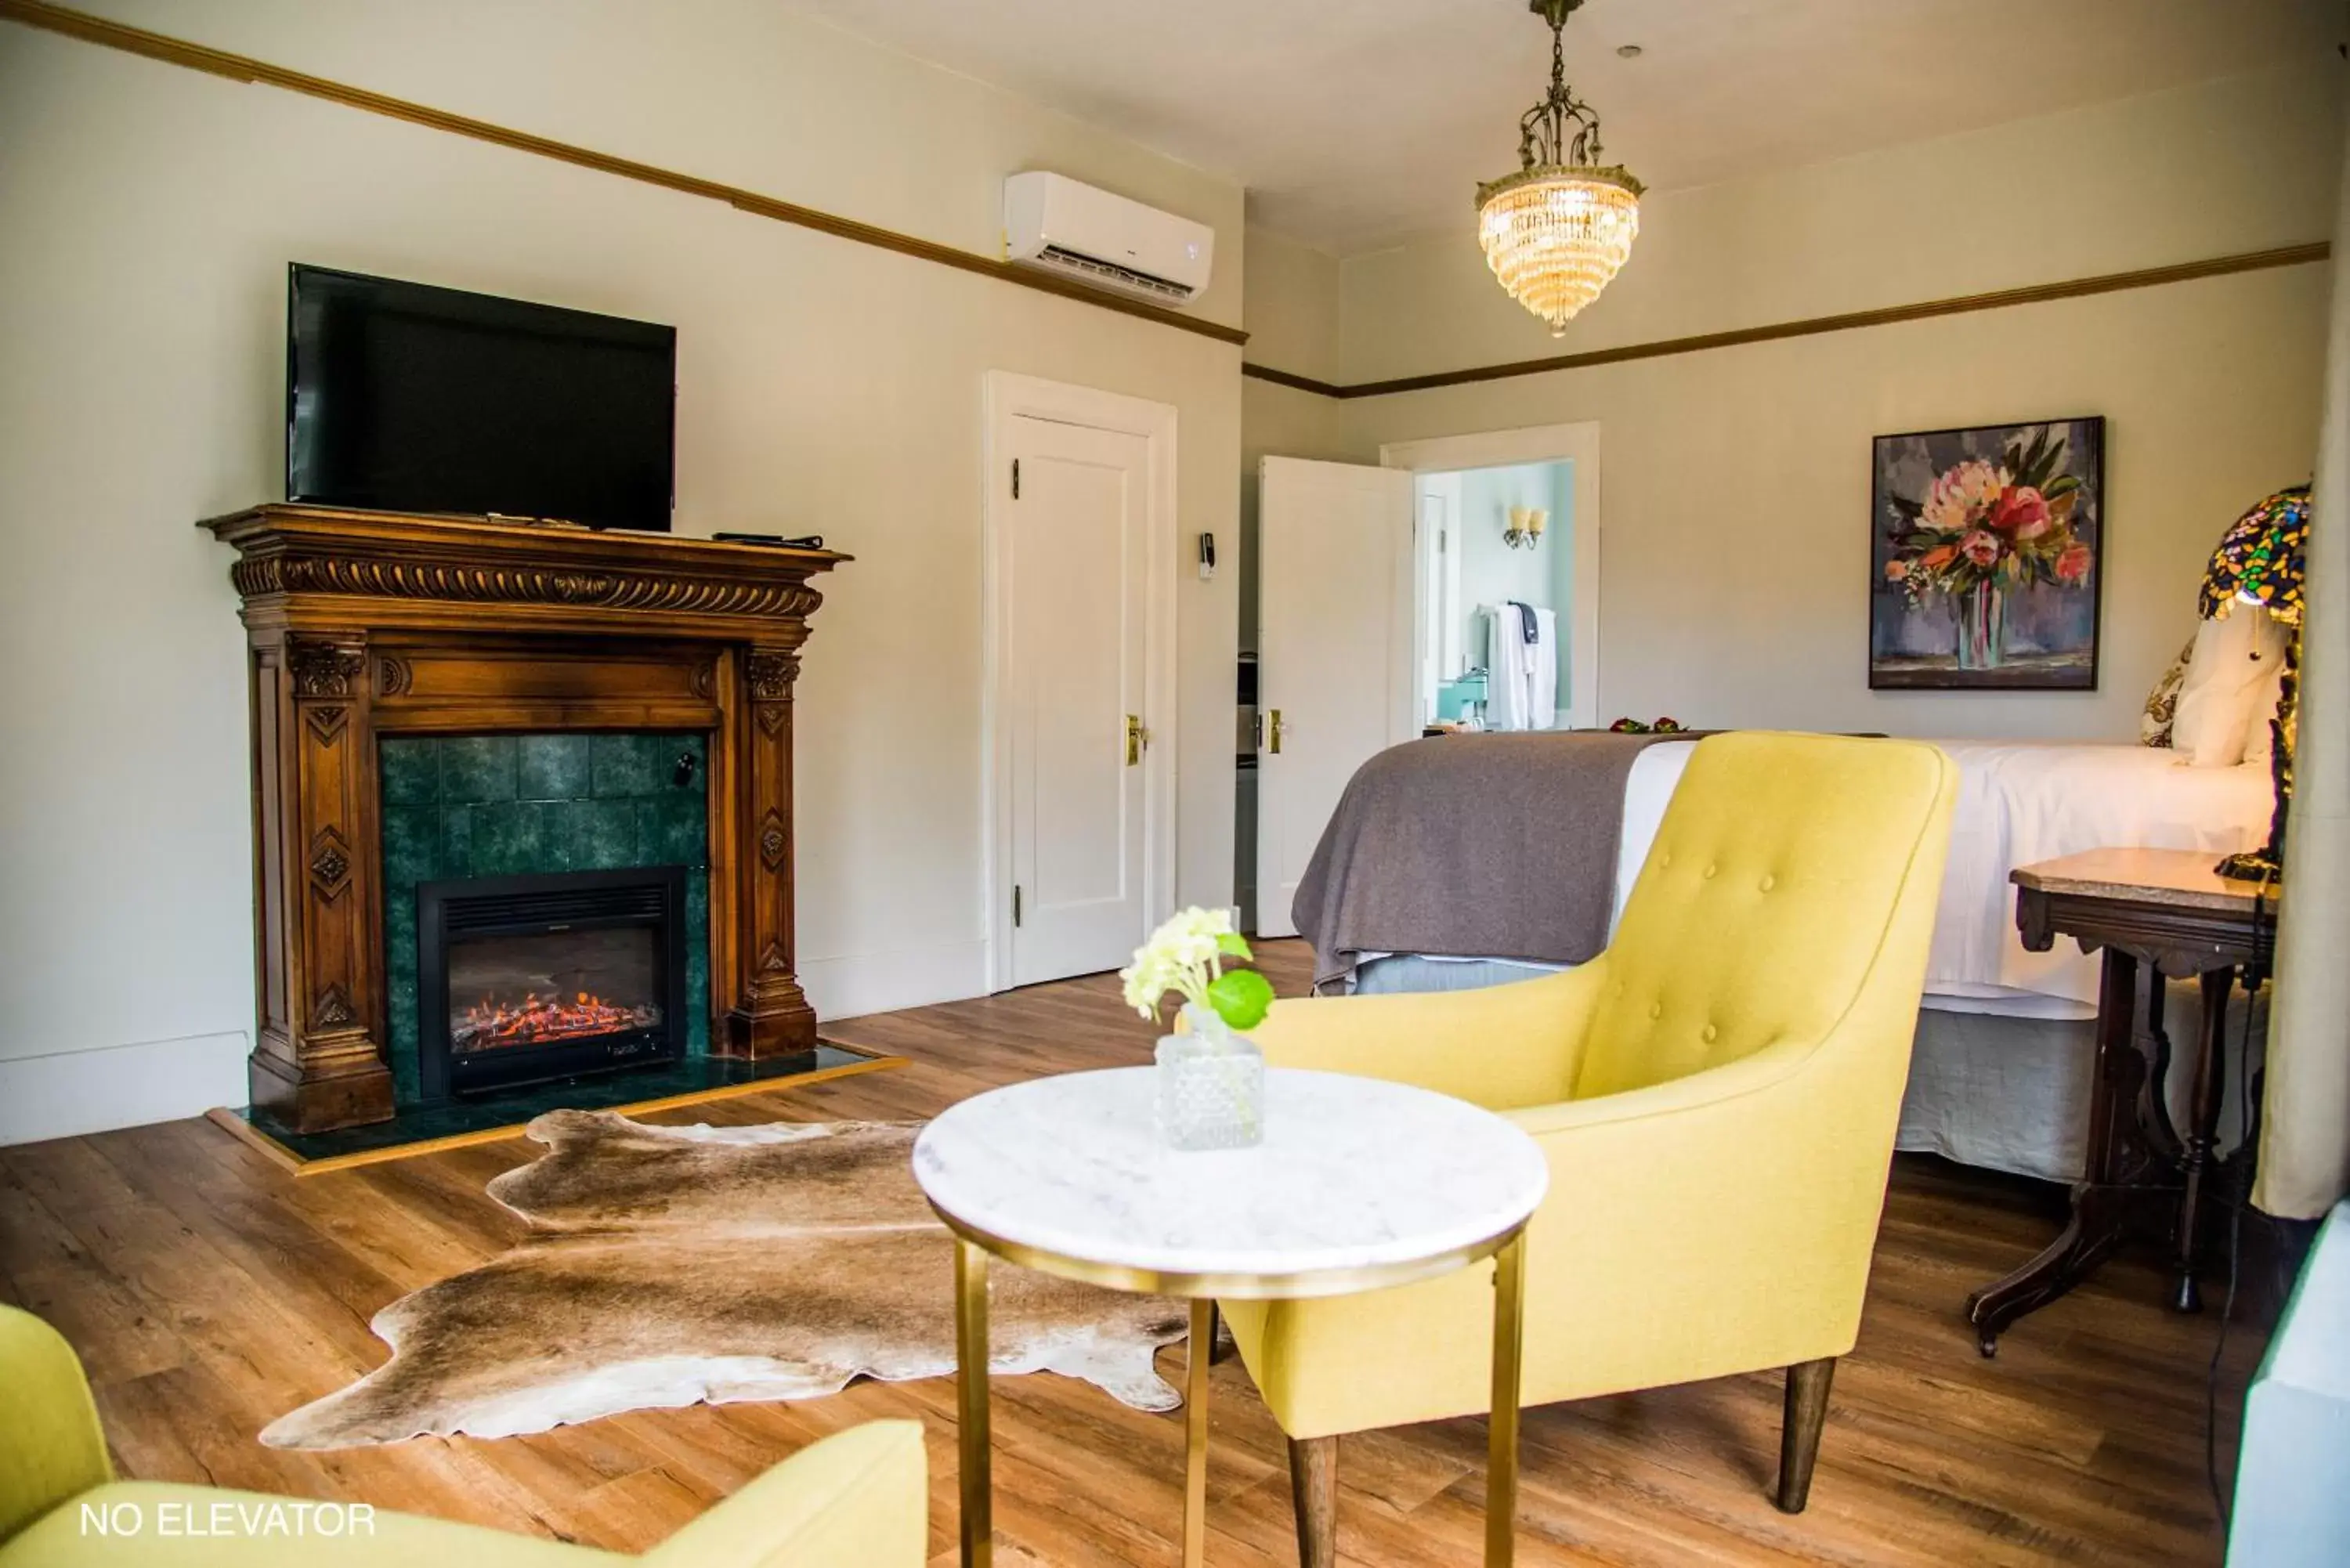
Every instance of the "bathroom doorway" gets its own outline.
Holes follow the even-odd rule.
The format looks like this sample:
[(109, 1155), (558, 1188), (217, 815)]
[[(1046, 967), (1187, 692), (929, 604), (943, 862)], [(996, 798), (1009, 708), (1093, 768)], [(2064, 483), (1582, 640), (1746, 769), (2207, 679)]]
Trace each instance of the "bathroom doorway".
[(1578, 423), (1387, 444), (1381, 448), (1381, 466), (1412, 474), (1414, 584), (1413, 600), (1412, 712), (1421, 726), (1535, 731), (1598, 726), (1598, 424)]
[(1417, 712), (1428, 726), (1503, 730), (1544, 730), (1570, 727), (1575, 564), (1575, 463), (1563, 460), (1454, 471), (1422, 472), (1415, 475), (1418, 615)]

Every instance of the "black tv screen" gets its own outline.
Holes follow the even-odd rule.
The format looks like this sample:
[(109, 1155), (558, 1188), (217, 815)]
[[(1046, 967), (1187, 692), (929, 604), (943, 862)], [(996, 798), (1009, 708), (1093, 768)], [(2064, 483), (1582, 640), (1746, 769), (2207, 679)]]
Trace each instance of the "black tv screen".
[(674, 327), (296, 264), (291, 269), (288, 307), (287, 499), (369, 509), (552, 518), (607, 528), (669, 529), (673, 499)]

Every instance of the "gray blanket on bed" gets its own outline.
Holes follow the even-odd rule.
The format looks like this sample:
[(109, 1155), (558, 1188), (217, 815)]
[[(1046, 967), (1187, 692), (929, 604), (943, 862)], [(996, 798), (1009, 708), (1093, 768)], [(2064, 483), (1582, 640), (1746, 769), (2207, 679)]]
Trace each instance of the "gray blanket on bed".
[(1612, 910), (1627, 775), (1640, 751), (1656, 742), (1693, 737), (1575, 732), (1451, 735), (1404, 743), (1373, 756), (1354, 774), (1315, 849), (1291, 907), (1295, 924), (1315, 949), (1315, 989), (1340, 989), (1363, 953), (1408, 952), (1522, 959), (1560, 964), (1586, 962), (1605, 947)]

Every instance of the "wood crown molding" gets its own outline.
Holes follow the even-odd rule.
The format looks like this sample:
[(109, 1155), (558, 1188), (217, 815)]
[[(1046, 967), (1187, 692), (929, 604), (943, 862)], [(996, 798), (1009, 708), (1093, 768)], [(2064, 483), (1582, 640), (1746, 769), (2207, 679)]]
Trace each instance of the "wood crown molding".
[(2330, 244), (2318, 242), (2180, 264), (1711, 333), (1627, 345), (1610, 348), (1349, 385), (1333, 384), (1253, 364), (1243, 364), (1243, 376), (1341, 400), (1382, 396), (1626, 362), (2073, 298), (2323, 261), (2331, 256)]
[(629, 160), (307, 74), (36, 0), (0, 0), (0, 19), (241, 83), (262, 85), (735, 207), (745, 213), (1092, 306), (1235, 346), (1246, 344), (1246, 331), (1142, 302), (1103, 293), (1053, 275), (699, 177)]
[(1352, 389), (1308, 377), (1251, 363), (1243, 362), (1242, 369), (1243, 376), (1326, 397), (1342, 399), (1364, 394)]

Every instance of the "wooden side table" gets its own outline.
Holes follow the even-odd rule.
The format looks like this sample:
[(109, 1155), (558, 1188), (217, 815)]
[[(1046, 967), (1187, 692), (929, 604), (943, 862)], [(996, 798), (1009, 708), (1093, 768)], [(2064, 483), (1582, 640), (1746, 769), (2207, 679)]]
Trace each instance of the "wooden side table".
[(1531, 1137), (1497, 1114), (1410, 1085), (1320, 1072), (1267, 1071), (1263, 1143), (1254, 1148), (1184, 1153), (1167, 1147), (1155, 1131), (1155, 1070), (1143, 1067), (1060, 1075), (993, 1090), (953, 1106), (925, 1127), (913, 1150), (914, 1175), (939, 1216), (956, 1235), (962, 1568), (988, 1568), (993, 1547), (988, 1397), (987, 1267), (990, 1257), (1106, 1287), (1190, 1298), (1183, 1563), (1199, 1568), (1204, 1558), (1209, 1354), (1214, 1298), (1288, 1299), (1349, 1293), (1415, 1282), (1493, 1258), (1496, 1266), (1485, 1564), (1507, 1568), (1513, 1552), (1524, 1229), (1548, 1186), (1547, 1162)]
[[(2214, 1148), (2224, 1080), (2226, 1003), (2239, 980), (2249, 995), (2265, 981), (2272, 949), (2274, 888), (2219, 877), (2210, 852), (2109, 848), (2015, 868), (2018, 926), (2026, 949), (2044, 952), (2063, 935), (2104, 956), (2096, 1025), (2096, 1057), (2083, 1176), (2073, 1189), (2069, 1220), (2054, 1241), (2025, 1265), (1970, 1295), (1967, 1311), (1987, 1357), (2008, 1324), (2064, 1294), (2116, 1246), (2131, 1240), (2149, 1240), (2170, 1249), (2178, 1276), (2170, 1304), (2179, 1312), (2199, 1311), (2199, 1246), (2207, 1199), (2222, 1167)], [(2202, 1006), (2192, 1065), (2188, 1127), (2176, 1128), (2163, 1091), (2172, 1052), (2164, 1017), (2165, 977), (2200, 979)], [(2139, 1046), (2135, 1026), (2139, 965), (2151, 970), (2146, 1006), (2152, 1055)]]

